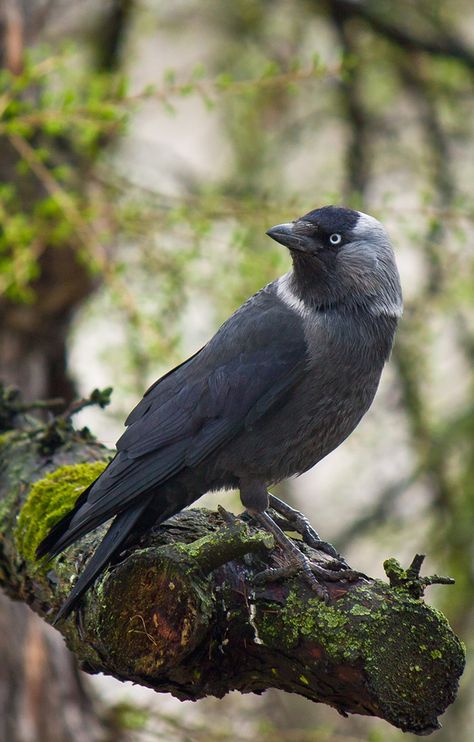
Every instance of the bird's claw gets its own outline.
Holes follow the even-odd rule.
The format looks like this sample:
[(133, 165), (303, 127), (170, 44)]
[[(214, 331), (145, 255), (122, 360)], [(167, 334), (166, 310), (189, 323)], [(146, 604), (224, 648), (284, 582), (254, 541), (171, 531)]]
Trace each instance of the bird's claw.
[(341, 566), (338, 570), (328, 569), (317, 564), (310, 562), (312, 572), (325, 580), (332, 582), (346, 581), (351, 582), (357, 581), (362, 576), (359, 572)]
[(271, 508), (281, 516), (283, 520), (279, 519), (279, 523), (284, 530), (292, 530), (300, 534), (304, 542), (313, 549), (321, 552), (334, 559), (331, 564), (339, 566), (329, 566), (329, 561), (325, 565), (331, 569), (347, 569), (348, 565), (344, 559), (337, 551), (333, 545), (320, 539), (319, 535), (310, 523), (306, 516), (272, 494), (269, 494), (269, 503)]
[(305, 564), (293, 562), (285, 566), (276, 568), (269, 568), (258, 573), (253, 578), (253, 584), (260, 585), (278, 581), (282, 579), (290, 577), (297, 573), (302, 572), (303, 576), (310, 587), (323, 602), (327, 602), (329, 598), (328, 590), (318, 581), (313, 573), (313, 569), (311, 564), (304, 555), (301, 555), (306, 562)]
[[(303, 537), (304, 542), (312, 548), (325, 554), (330, 557), (332, 557), (331, 564), (344, 565), (346, 564), (344, 559), (337, 551), (333, 545), (328, 542), (323, 541), (318, 539), (312, 539), (308, 538), (306, 539)], [(334, 568), (340, 569), (343, 567), (339, 566)]]
[(359, 573), (351, 569), (346, 568), (339, 563), (336, 570), (333, 565), (328, 569), (326, 562), (324, 566), (316, 563), (300, 552), (299, 555), (293, 554), (288, 564), (284, 566), (275, 568), (269, 568), (258, 573), (254, 576), (253, 581), (256, 584), (264, 584), (268, 582), (274, 582), (294, 575), (300, 573), (310, 587), (316, 594), (321, 599), (325, 602), (330, 598), (326, 588), (319, 580), (330, 582), (338, 582), (342, 581), (353, 582), (362, 577)]
[[(328, 553), (324, 551), (325, 557), (317, 561), (317, 555), (313, 552), (310, 556), (305, 553), (306, 546), (299, 541), (299, 545), (288, 537), (280, 527), (281, 519), (277, 521), (266, 512), (258, 512), (253, 514), (254, 518), (274, 536), (276, 542), (286, 557), (286, 565), (267, 569), (255, 575), (253, 579), (254, 583), (261, 584), (267, 582), (272, 582), (300, 573), (311, 588), (323, 601), (327, 602), (329, 598), (328, 590), (322, 582), (354, 581), (363, 576), (349, 568), (346, 562), (337, 553), (331, 546), (331, 559), (326, 559)], [(296, 519), (298, 526), (303, 524), (304, 528), (314, 532), (318, 545), (323, 544), (304, 516), (281, 502), (284, 517), (291, 516), (291, 528), (295, 531), (294, 524)], [(272, 496), (272, 500), (278, 500)]]

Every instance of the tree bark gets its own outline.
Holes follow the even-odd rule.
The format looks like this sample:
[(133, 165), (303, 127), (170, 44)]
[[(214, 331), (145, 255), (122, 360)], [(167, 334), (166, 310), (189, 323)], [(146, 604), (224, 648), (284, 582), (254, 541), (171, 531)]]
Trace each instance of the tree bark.
[[(438, 728), (437, 718), (454, 699), (464, 663), (463, 647), (442, 615), (422, 601), (423, 587), (433, 578), (419, 578), (420, 561), (406, 572), (392, 559), (385, 564), (391, 585), (362, 575), (353, 582), (327, 582), (328, 603), (317, 599), (303, 580), (295, 577), (261, 585), (254, 577), (259, 571), (279, 564), (280, 555), (269, 535), (241, 519), (236, 519), (221, 511), (187, 510), (147, 534), (99, 578), (84, 600), (80, 610), (58, 626), (86, 672), (102, 672), (192, 701), (210, 695), (221, 697), (231, 690), (260, 693), (273, 686), (333, 706), (343, 714), (354, 713), (377, 716), (406, 731), (424, 735)], [(34, 423), (16, 420), (17, 427), (0, 438), (0, 582), (11, 598), (23, 601), (50, 622), (104, 531), (100, 528), (48, 564), (34, 562), (34, 551), (58, 508), (77, 496), (111, 453), (84, 432), (74, 432), (63, 419), (42, 430)]]

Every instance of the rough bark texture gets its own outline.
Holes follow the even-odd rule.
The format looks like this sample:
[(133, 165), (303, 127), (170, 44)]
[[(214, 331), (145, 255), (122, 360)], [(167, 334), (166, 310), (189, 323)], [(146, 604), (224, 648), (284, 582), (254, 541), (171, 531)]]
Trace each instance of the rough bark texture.
[[(454, 699), (464, 660), (463, 648), (442, 615), (422, 602), (422, 584), (415, 574), (403, 572), (392, 559), (387, 567), (393, 586), (362, 576), (356, 582), (328, 582), (329, 604), (316, 599), (304, 581), (294, 577), (262, 586), (252, 582), (256, 573), (278, 561), (279, 553), (273, 549), (271, 537), (245, 522), (202, 510), (189, 510), (148, 534), (99, 580), (85, 598), (82, 609), (58, 627), (87, 672), (103, 672), (193, 700), (209, 695), (222, 696), (232, 689), (259, 693), (272, 686), (332, 705), (342, 713), (374, 714), (405, 730), (424, 735), (438, 728), (437, 718)], [(101, 531), (88, 537), (49, 564), (36, 564), (31, 557), (48, 524), (76, 497), (110, 454), (104, 447), (62, 425), (55, 440), (50, 428), (46, 437), (36, 427), (4, 433), (0, 441), (0, 581), (10, 597), (27, 602), (39, 614), (51, 622), (76, 575), (99, 540)]]

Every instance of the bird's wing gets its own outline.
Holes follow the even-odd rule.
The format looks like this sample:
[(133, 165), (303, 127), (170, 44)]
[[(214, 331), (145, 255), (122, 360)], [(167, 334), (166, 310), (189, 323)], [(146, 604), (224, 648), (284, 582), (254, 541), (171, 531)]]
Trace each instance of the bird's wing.
[(249, 428), (275, 405), (306, 373), (308, 364), (303, 330), (292, 312), (274, 298), (256, 295), (252, 303), (247, 304), (228, 320), (205, 348), (154, 386), (129, 417), (129, 426), (117, 443), (117, 456), (92, 487), (70, 524), (72, 530), (83, 533), (86, 525), (93, 527), (128, 507), (143, 493), (163, 484), (185, 467), (196, 466), (227, 442), (245, 427)]
[[(197, 356), (202, 352), (203, 347), (189, 358), (162, 376), (149, 387), (140, 401), (129, 414), (124, 424), (128, 426), (140, 418), (147, 412), (151, 405), (154, 397), (158, 396), (160, 392), (164, 396), (171, 394), (175, 390), (179, 389), (181, 385), (185, 382), (193, 363)], [(160, 386), (159, 390), (156, 389)]]

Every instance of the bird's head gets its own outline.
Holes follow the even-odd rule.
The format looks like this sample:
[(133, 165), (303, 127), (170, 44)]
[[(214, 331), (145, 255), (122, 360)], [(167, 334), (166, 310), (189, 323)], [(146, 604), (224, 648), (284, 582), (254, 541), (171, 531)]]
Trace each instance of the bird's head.
[(333, 306), (339, 304), (355, 304), (365, 306), (376, 314), (401, 315), (402, 299), (399, 276), (390, 240), (382, 224), (370, 215), (343, 207), (327, 206), (310, 212), (294, 221), (277, 225), (267, 231), (268, 235), (289, 249), (293, 259), (292, 290), (307, 304), (318, 306)]

